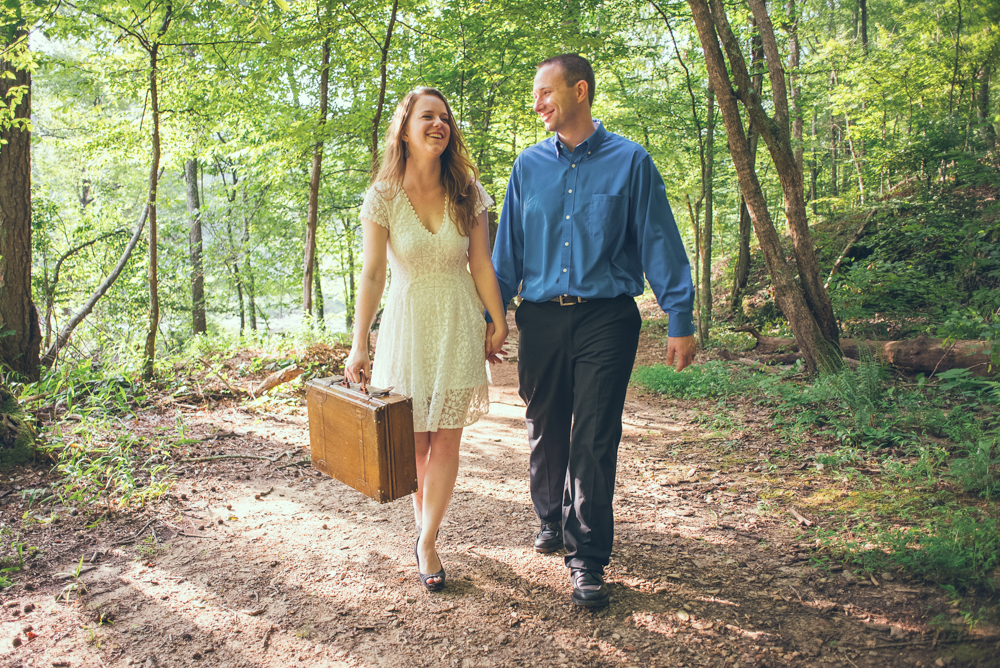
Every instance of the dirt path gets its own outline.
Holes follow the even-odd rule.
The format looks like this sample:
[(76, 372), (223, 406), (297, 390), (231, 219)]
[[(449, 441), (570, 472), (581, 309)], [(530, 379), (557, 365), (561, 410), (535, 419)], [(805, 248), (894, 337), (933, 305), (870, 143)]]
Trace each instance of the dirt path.
[[(445, 592), (427, 593), (415, 577), (413, 514), (408, 500), (382, 506), (306, 467), (278, 468), (306, 451), (271, 462), (232, 459), (187, 465), (170, 495), (143, 516), (84, 529), (82, 518), (62, 509), (60, 523), (25, 527), (28, 543), (47, 546), (15, 588), (8, 590), (0, 616), (0, 665), (12, 667), (83, 666), (453, 666), (465, 668), (503, 666), (995, 666), (998, 646), (936, 643), (927, 621), (947, 609), (938, 589), (890, 573), (870, 581), (810, 567), (809, 549), (790, 515), (764, 513), (757, 505), (766, 486), (755, 471), (762, 444), (736, 450), (710, 438), (691, 407), (629, 391), (616, 497), (617, 546), (608, 573), (614, 601), (597, 612), (573, 607), (562, 557), (535, 554), (529, 545), (537, 526), (526, 487), (527, 450), (513, 364), (494, 372), (491, 414), (466, 432), (459, 481), (439, 545), (449, 579)], [(205, 451), (277, 456), (308, 444), (304, 407), (257, 415), (233, 406), (211, 410), (180, 409), (142, 416), (144, 429), (184, 422), (191, 437), (236, 433), (205, 445)], [(86, 588), (57, 603), (54, 596), (75, 579), (55, 574), (75, 570), (82, 553), (88, 559), (79, 578)], [(648, 363), (664, 354), (656, 342), (644, 339), (639, 362)], [(16, 524), (23, 511), (13, 502), (0, 507), (7, 526)], [(39, 472), (25, 471), (6, 485), (28, 485)]]

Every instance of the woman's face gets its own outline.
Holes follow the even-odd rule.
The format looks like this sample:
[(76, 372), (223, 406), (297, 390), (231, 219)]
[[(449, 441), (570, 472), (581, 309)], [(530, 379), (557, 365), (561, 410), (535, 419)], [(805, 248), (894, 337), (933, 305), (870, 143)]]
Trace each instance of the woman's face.
[(443, 154), (448, 145), (450, 138), (450, 130), (448, 109), (443, 101), (434, 95), (423, 95), (418, 98), (414, 104), (413, 111), (406, 125), (403, 140), (407, 142), (411, 157), (437, 157)]

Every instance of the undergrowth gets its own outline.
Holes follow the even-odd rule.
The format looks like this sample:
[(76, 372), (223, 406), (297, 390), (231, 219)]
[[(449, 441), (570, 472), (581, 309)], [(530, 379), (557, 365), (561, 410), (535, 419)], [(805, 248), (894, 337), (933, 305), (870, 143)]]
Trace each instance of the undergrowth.
[(314, 375), (333, 373), (345, 354), (342, 334), (329, 334), (308, 322), (302, 328), (287, 334), (210, 335), (192, 337), (176, 350), (166, 351), (157, 361), (158, 376), (148, 383), (142, 379), (142, 358), (127, 348), (107, 349), (101, 356), (67, 361), (45, 373), (37, 383), (12, 385), (26, 411), (33, 414), (42, 426), (37, 441), (38, 452), (51, 458), (55, 481), (43, 489), (28, 490), (26, 520), (51, 521), (42, 509), (55, 504), (70, 505), (90, 513), (124, 512), (142, 506), (165, 493), (171, 487), (173, 459), (180, 449), (191, 444), (181, 420), (169, 427), (141, 436), (134, 427), (141, 412), (164, 401), (203, 401), (210, 395), (227, 394), (251, 407), (264, 410), (286, 401), (279, 392), (256, 398), (243, 390), (252, 388), (253, 381), (282, 368), (295, 365), (307, 371), (297, 383)]
[[(851, 489), (848, 501), (800, 503), (829, 517), (815, 533), (827, 557), (846, 561), (872, 573), (900, 567), (954, 591), (994, 593), (1000, 588), (1000, 441), (998, 383), (973, 377), (967, 370), (953, 370), (913, 381), (892, 380), (880, 361), (868, 354), (857, 364), (804, 382), (791, 371), (762, 372), (741, 364), (713, 361), (677, 372), (668, 366), (639, 367), (632, 376), (635, 384), (668, 397), (715, 400), (708, 410), (711, 415), (737, 416), (750, 405), (755, 413), (770, 415), (771, 428), (782, 438), (784, 453), (812, 461), (815, 472)], [(827, 447), (805, 449), (802, 443), (814, 443), (818, 437)], [(730, 419), (732, 431), (743, 427)]]

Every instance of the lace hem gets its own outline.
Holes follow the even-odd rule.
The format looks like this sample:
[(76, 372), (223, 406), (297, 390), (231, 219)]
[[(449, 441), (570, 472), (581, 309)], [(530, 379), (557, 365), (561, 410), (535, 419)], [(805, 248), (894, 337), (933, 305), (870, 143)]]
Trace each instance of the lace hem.
[(488, 385), (482, 385), (474, 387), (450, 389), (428, 397), (423, 401), (413, 400), (414, 431), (435, 431), (442, 429), (464, 428), (472, 425), (489, 412)]

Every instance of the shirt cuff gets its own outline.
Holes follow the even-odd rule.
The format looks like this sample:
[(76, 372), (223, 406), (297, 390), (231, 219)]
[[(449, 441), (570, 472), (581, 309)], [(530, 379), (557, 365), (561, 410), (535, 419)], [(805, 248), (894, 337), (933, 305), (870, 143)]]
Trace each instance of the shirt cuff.
[(668, 327), (668, 337), (683, 337), (693, 335), (695, 331), (692, 312), (678, 312), (669, 314)]

